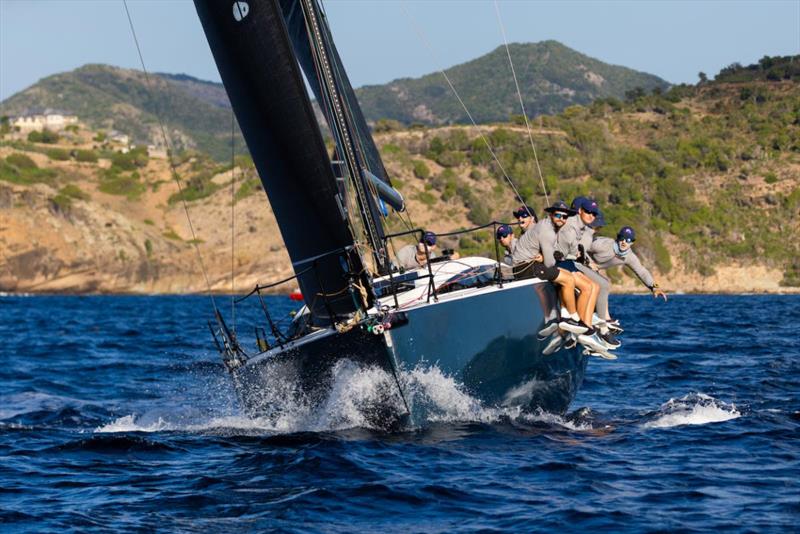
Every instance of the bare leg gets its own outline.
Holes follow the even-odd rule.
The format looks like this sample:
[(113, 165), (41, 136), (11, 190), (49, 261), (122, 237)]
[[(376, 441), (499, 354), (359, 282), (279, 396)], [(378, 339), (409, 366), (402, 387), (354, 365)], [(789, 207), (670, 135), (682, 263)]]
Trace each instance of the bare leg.
[(577, 303), (577, 309), (582, 321), (587, 325), (591, 326), (592, 322), (592, 315), (594, 311), (599, 291), (599, 285), (592, 281), (587, 277), (581, 273), (572, 273), (575, 280), (575, 286), (581, 291)]
[(559, 276), (553, 281), (560, 286), (560, 295), (563, 306), (565, 307), (570, 314), (576, 313), (575, 282), (574, 277), (569, 272), (559, 268)]

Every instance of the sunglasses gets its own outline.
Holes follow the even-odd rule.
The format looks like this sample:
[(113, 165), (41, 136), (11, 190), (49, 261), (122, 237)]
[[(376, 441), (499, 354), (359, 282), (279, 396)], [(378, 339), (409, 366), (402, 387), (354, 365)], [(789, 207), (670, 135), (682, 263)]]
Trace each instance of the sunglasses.
[(624, 242), (630, 244), (631, 244), (636, 240), (634, 239), (624, 239), (619, 242)]
[(598, 213), (597, 212), (585, 211), (585, 213), (594, 217), (597, 217)]
[(553, 213), (552, 216), (553, 218), (558, 219), (567, 219), (568, 217), (568, 215), (564, 213)]
[(531, 216), (527, 213), (519, 213), (515, 216), (519, 219), (520, 218), (528, 218)]

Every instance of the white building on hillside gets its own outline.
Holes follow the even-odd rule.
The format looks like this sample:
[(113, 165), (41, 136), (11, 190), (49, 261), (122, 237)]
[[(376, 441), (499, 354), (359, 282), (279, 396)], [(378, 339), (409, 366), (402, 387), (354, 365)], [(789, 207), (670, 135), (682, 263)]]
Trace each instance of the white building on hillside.
[(58, 131), (63, 130), (66, 126), (78, 123), (78, 117), (62, 111), (50, 109), (47, 109), (40, 112), (30, 111), (20, 116), (11, 118), (10, 125), (13, 127), (19, 128), (20, 132), (26, 133), (32, 131), (41, 131), (45, 128), (54, 131)]

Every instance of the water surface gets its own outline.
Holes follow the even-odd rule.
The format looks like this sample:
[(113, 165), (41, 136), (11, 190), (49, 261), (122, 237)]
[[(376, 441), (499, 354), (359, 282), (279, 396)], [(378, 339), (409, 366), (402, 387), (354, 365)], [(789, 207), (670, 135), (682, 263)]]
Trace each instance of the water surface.
[[(360, 531), (514, 531), (606, 529), (612, 531), (794, 531), (800, 518), (800, 354), (797, 344), (800, 296), (675, 296), (666, 304), (645, 297), (612, 297), (612, 307), (627, 328), (618, 361), (591, 360), (584, 385), (568, 415), (522, 414), (482, 406), (436, 369), (407, 371), (401, 379), (413, 390), (412, 402), (427, 403), (430, 418), (424, 426), (399, 433), (381, 432), (363, 413), (363, 405), (387, 377), (377, 370), (340, 366), (335, 387), (323, 410), (314, 411), (297, 402), (275, 419), (251, 420), (239, 413), (225, 370), (211, 344), (205, 321), (211, 316), (207, 297), (0, 297), (0, 520), (5, 531), (163, 530), (189, 532), (265, 530), (345, 532)], [(284, 297), (273, 297), (269, 305), (284, 317), (292, 304)], [(246, 321), (253, 314), (239, 313), (240, 332), (247, 337)]]

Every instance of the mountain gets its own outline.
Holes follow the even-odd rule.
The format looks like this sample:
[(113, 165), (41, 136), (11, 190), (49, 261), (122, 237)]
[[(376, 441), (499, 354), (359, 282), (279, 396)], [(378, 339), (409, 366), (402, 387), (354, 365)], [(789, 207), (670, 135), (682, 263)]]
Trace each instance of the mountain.
[[(800, 292), (800, 82), (785, 79), (729, 83), (712, 81), (674, 87), (665, 92), (632, 91), (627, 99), (604, 98), (532, 121), (532, 132), (550, 201), (588, 194), (599, 201), (608, 224), (600, 233), (612, 236), (622, 224), (636, 227), (636, 253), (666, 289), (707, 292)], [(184, 198), (188, 202), (196, 237), (189, 229), (167, 159), (138, 149), (123, 155), (112, 146), (96, 146), (96, 132), (81, 125), (48, 142), (29, 142), (24, 135), (0, 124), (0, 291), (77, 292), (194, 292), (206, 289), (196, 261), (195, 243), (202, 252), (213, 291), (230, 290), (231, 214), (236, 218), (236, 288), (241, 291), (289, 276), (292, 268), (251, 161), (240, 157), (236, 173), (199, 153), (175, 158)], [(511, 192), (503, 172), (472, 126), (455, 125), (380, 131), (375, 137), (393, 183), (405, 196), (413, 225), (441, 233), (507, 219), (519, 202)], [(480, 126), (482, 132), (518, 190), (539, 213), (546, 203), (525, 126), (517, 121)], [(457, 238), (442, 236), (442, 243), (463, 253), (494, 256), (494, 239), (490, 228)], [(618, 271), (610, 273), (618, 290), (642, 290), (638, 282)], [(191, 87), (213, 102), (213, 94), (201, 83)], [(389, 231), (404, 229), (397, 217), (387, 218)], [(235, 214), (231, 209), (231, 194), (235, 196)]]
[[(52, 108), (68, 111), (77, 115), (81, 120), (97, 129), (117, 130), (129, 135), (138, 143), (163, 144), (157, 118), (163, 118), (172, 146), (178, 149), (191, 148), (210, 154), (219, 161), (230, 160), (231, 110), (222, 84), (202, 81), (185, 75), (170, 75), (158, 74), (150, 76), (150, 86), (143, 72), (104, 65), (90, 64), (69, 72), (52, 75), (41, 80), (32, 86), (10, 97), (0, 105), (3, 115), (20, 115), (32, 109)], [(245, 148), (244, 139), (237, 134), (236, 145), (242, 153)]]
[[(142, 72), (104, 65), (90, 64), (69, 72), (52, 75), (0, 103), (0, 115), (20, 115), (34, 109), (55, 108), (75, 113), (84, 122), (98, 129), (117, 130), (129, 135), (138, 143), (163, 144), (158, 124), (159, 116), (165, 123), (173, 146), (178, 149), (191, 148), (210, 154), (218, 161), (230, 160), (230, 105), (222, 84), (202, 80), (183, 74), (151, 74), (151, 87)], [(657, 77), (622, 67), (609, 65), (579, 53), (554, 41), (532, 44), (514, 44), (510, 47), (529, 115), (554, 114), (573, 104), (586, 104), (599, 97), (623, 98), (626, 92), (638, 88), (648, 90), (667, 87), (668, 83)], [(438, 72), (415, 79), (400, 79), (384, 85), (364, 87), (355, 91), (369, 120), (394, 119), (406, 124), (419, 123), (434, 125), (467, 122), (466, 116)], [(448, 73), (478, 122), (506, 121), (510, 115), (519, 113), (516, 94), (508, 65), (505, 48), (501, 47), (482, 57), (448, 69)], [(245, 144), (237, 130), (236, 145), (238, 154), (245, 151)]]
[[(551, 40), (538, 43), (510, 44), (509, 49), (525, 104), (526, 113), (530, 116), (559, 113), (570, 105), (585, 104), (602, 97), (624, 98), (626, 92), (640, 88), (648, 92), (656, 88), (666, 89), (670, 84), (657, 76), (605, 63), (580, 53), (556, 41)], [(418, 123), (433, 125), (468, 123), (468, 118), (441, 74), (437, 72), (418, 78), (403, 78), (381, 85), (361, 87), (356, 93), (367, 117), (373, 119), (393, 119), (405, 124)], [(501, 46), (486, 55), (465, 63), (448, 68), (446, 73), (478, 123), (505, 121), (512, 115), (521, 113), (505, 47)]]

